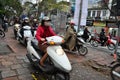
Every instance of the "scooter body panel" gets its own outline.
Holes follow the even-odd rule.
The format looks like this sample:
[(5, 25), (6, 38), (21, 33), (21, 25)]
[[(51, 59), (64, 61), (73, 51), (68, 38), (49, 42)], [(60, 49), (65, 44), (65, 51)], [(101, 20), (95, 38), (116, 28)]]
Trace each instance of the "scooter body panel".
[(23, 29), (25, 29), (23, 33), (24, 37), (24, 39), (22, 39), (22, 36), (20, 32), (20, 30), (19, 28), (17, 33), (18, 35), (18, 39), (22, 44), (26, 44), (25, 41), (26, 38), (32, 37), (31, 28), (30, 26), (23, 26)]
[(30, 39), (27, 43), (27, 50), (29, 54), (34, 55), (37, 59), (41, 59), (41, 58), (38, 54), (40, 53), (37, 53), (37, 52), (33, 47), (31, 44), (31, 40)]
[[(68, 72), (70, 72), (72, 69), (71, 65), (65, 53), (62, 49), (62, 47), (57, 45), (55, 46), (50, 46), (47, 48), (47, 52), (48, 54), (55, 66), (63, 71)], [(62, 51), (61, 50), (62, 53), (61, 54), (57, 53), (57, 49), (58, 50), (61, 49)]]

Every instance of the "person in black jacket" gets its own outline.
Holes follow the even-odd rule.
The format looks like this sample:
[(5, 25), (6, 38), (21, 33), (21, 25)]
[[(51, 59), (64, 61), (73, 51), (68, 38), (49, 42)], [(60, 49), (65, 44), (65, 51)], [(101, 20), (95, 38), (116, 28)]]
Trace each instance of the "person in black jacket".
[(85, 27), (82, 37), (84, 39), (85, 43), (89, 37), (90, 31), (89, 33), (88, 27)]
[(105, 46), (104, 45), (107, 40), (107, 37), (106, 37), (104, 29), (102, 27), (100, 34), (100, 36), (101, 46)]
[(23, 26), (30, 26), (29, 19), (30, 18), (26, 17), (24, 19), (24, 23), (23, 21), (22, 26), (20, 30), (20, 33), (22, 37), (23, 40), (24, 36), (24, 30)]

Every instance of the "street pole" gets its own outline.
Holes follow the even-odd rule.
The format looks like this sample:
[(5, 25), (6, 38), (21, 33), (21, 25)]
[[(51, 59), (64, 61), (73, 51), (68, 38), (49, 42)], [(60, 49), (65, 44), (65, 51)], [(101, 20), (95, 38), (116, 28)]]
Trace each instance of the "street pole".
[(79, 15), (78, 24), (78, 29), (77, 31), (78, 33), (81, 26), (80, 23), (81, 23), (81, 19), (82, 7), (83, 0), (81, 0), (80, 3)]

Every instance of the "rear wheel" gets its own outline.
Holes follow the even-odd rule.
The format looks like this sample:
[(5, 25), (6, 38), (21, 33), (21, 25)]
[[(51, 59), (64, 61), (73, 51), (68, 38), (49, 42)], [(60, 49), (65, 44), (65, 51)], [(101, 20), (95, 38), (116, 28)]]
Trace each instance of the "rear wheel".
[(115, 45), (116, 44), (112, 43), (108, 45), (107, 46), (109, 50), (115, 50)]
[(120, 64), (117, 64), (113, 67), (112, 68), (110, 74), (111, 74), (112, 80), (120, 80)]
[(91, 40), (91, 45), (95, 47), (98, 47), (98, 41), (94, 40)]

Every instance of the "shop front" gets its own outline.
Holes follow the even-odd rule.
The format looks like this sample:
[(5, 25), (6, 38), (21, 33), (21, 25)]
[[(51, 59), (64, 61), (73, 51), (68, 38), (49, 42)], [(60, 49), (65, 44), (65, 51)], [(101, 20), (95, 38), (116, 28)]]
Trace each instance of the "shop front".
[(94, 20), (93, 25), (95, 28), (97, 33), (99, 34), (102, 28), (105, 28), (106, 24), (106, 22), (104, 21), (95, 21)]

